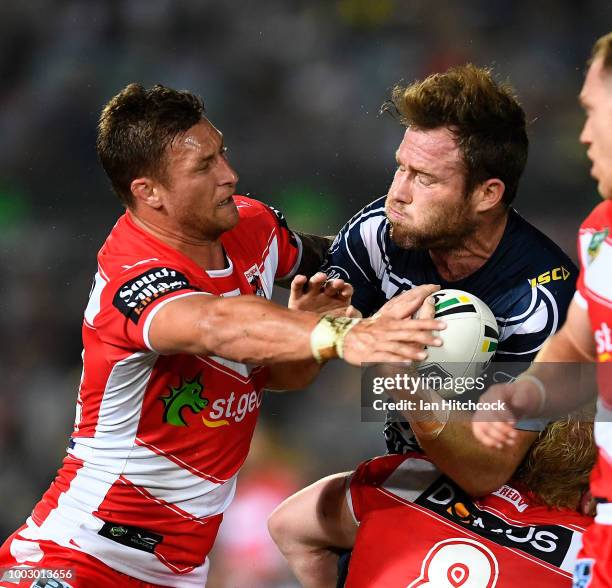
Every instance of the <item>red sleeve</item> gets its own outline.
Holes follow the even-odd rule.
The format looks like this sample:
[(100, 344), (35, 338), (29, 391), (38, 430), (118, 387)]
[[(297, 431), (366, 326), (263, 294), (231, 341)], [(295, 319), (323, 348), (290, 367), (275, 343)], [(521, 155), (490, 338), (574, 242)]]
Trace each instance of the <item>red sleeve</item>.
[(99, 311), (93, 320), (93, 325), (102, 341), (121, 350), (140, 351), (148, 351), (153, 350), (148, 343), (148, 330), (151, 320), (156, 312), (169, 301), (180, 297), (202, 293), (199, 288), (193, 285), (187, 269), (174, 262), (156, 260), (149, 263), (136, 266), (111, 279), (105, 279), (103, 271), (98, 272), (102, 282), (99, 294), (92, 290), (92, 297), (99, 296)]
[(603, 241), (610, 238), (608, 225), (609, 225), (608, 217), (611, 205), (610, 201), (604, 201), (597, 206), (584, 221), (579, 229), (577, 246), (580, 269), (580, 273), (577, 282), (575, 300), (583, 308), (587, 308), (587, 294), (585, 282), (585, 271), (598, 254)]
[[(371, 491), (382, 486), (393, 473), (406, 462), (406, 468), (422, 469), (422, 465), (430, 464), (433, 471), (435, 467), (425, 455), (415, 452), (411, 452), (405, 455), (397, 454), (387, 455), (373, 458), (360, 464), (348, 480), (347, 500), (357, 522), (361, 521), (364, 515), (375, 507), (375, 502)], [(440, 475), (436, 470), (436, 475)], [(415, 483), (419, 483), (415, 478)]]
[(289, 229), (287, 222), (282, 212), (271, 206), (264, 205), (274, 221), (277, 240), (278, 252), (278, 264), (276, 274), (276, 279), (284, 279), (291, 278), (297, 269), (301, 260), (302, 250), (302, 245), (298, 236)]
[(271, 279), (284, 279), (292, 277), (300, 264), (302, 252), (302, 245), (299, 237), (290, 230), (282, 213), (274, 208), (254, 199), (236, 194), (234, 198), (240, 213), (242, 230), (240, 235), (235, 236), (246, 240), (245, 247), (261, 246), (265, 256), (266, 274), (269, 269)]

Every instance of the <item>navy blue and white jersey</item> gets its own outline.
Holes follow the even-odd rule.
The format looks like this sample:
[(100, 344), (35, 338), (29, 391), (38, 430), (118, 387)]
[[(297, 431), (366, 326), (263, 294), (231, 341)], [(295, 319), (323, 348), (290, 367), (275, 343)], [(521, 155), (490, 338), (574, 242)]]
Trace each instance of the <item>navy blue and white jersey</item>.
[[(487, 304), (496, 318), (499, 329), (499, 343), (494, 360), (500, 362), (531, 362), (545, 342), (564, 322), (569, 305), (574, 293), (578, 270), (571, 260), (554, 242), (511, 209), (505, 230), (499, 245), (484, 265), (467, 277), (450, 283), (440, 276), (427, 250), (402, 249), (393, 242), (390, 235), (390, 226), (384, 211), (385, 197), (381, 197), (356, 214), (341, 230), (329, 251), (322, 267), (330, 278), (339, 277), (351, 283), (356, 289), (351, 303), (366, 316), (373, 314), (388, 300), (415, 286), (426, 284), (438, 284), (442, 287), (463, 290), (476, 296)], [(404, 452), (407, 448), (398, 437), (401, 427), (394, 433), (387, 424), (385, 435), (391, 452)], [(537, 426), (520, 426), (526, 429), (541, 428), (541, 424)]]

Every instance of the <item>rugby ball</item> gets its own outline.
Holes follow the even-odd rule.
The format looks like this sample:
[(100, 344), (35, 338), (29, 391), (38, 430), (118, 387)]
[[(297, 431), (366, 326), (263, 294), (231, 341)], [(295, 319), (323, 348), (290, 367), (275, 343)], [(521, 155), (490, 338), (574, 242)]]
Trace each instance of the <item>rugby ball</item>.
[[(448, 328), (438, 333), (444, 344), (440, 347), (427, 347), (428, 357), (418, 365), (419, 374), (437, 374), (444, 378), (476, 378), (484, 371), (496, 352), (499, 335), (498, 325), (493, 314), (487, 305), (475, 296), (464, 291), (452, 289), (443, 289), (432, 295), (435, 301), (435, 318), (446, 322)], [(443, 396), (452, 396), (456, 393), (450, 390), (437, 390)]]

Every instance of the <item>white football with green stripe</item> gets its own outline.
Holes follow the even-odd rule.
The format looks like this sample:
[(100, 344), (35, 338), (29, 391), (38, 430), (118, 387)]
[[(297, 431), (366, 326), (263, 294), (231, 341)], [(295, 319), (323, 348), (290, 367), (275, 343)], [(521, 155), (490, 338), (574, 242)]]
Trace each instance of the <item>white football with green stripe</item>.
[(498, 326), (493, 314), (487, 305), (475, 296), (464, 291), (452, 289), (444, 289), (435, 293), (435, 317), (444, 320), (447, 324), (447, 328), (439, 333), (444, 345), (440, 347), (428, 347), (428, 358), (422, 362), (422, 366), (437, 364), (446, 372), (454, 377), (475, 377), (481, 374), (495, 353), (499, 338)]

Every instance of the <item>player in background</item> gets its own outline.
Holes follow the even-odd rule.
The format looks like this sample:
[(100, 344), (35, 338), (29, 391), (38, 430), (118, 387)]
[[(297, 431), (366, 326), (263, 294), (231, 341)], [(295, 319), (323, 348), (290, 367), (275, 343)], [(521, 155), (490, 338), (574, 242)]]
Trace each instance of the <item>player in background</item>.
[[(252, 198), (234, 195), (238, 177), (228, 161), (222, 135), (205, 117), (201, 100), (192, 94), (157, 85), (150, 89), (132, 83), (107, 103), (100, 117), (97, 148), (104, 168), (125, 209), (98, 254), (98, 269), (83, 320), (83, 369), (74, 428), (62, 469), (26, 522), (0, 547), (0, 569), (23, 565), (36, 568), (71, 567), (77, 574), (60, 585), (82, 588), (102, 585), (200, 587), (206, 583), (209, 553), (224, 512), (234, 496), (237, 474), (247, 455), (265, 388), (284, 390), (305, 387), (317, 373), (323, 360), (341, 357), (355, 365), (372, 360), (415, 359), (424, 355), (423, 344), (437, 344), (432, 330), (445, 326), (440, 321), (407, 319), (436, 288), (429, 285), (407, 296), (393, 318), (354, 320), (288, 310), (269, 301), (275, 278), (291, 275), (300, 261), (300, 244), (279, 213)], [(338, 297), (350, 298), (350, 288), (341, 281), (330, 285)]]
[(568, 319), (559, 333), (549, 340), (526, 375), (516, 382), (491, 388), (483, 398), (505, 400), (509, 409), (508, 421), (494, 422), (484, 414), (475, 414), (473, 425), (474, 433), (487, 447), (496, 448), (512, 447), (516, 436), (513, 425), (516, 420), (526, 415), (545, 414), (571, 410), (579, 403), (588, 399), (591, 390), (576, 385), (576, 379), (568, 379), (563, 369), (553, 369), (552, 362), (597, 362), (597, 383), (599, 399), (595, 428), (595, 438), (599, 448), (598, 459), (591, 478), (591, 491), (598, 503), (595, 523), (585, 535), (582, 559), (576, 568), (575, 587), (612, 587), (612, 334), (612, 126), (612, 33), (608, 33), (596, 42), (579, 100), (586, 112), (586, 121), (579, 140), (587, 147), (587, 154), (592, 163), (591, 174), (598, 182), (598, 189), (604, 201), (597, 206), (582, 224), (578, 236), (578, 249), (581, 269), (576, 292), (568, 313)]
[[(513, 588), (528, 580), (528, 585), (544, 587), (569, 586), (582, 532), (593, 520), (580, 512), (588, 489), (588, 476), (596, 455), (591, 424), (568, 419), (550, 424), (531, 448), (525, 460), (508, 483), (483, 498), (473, 499), (448, 477), (443, 475), (422, 453), (382, 456), (362, 463), (353, 474), (338, 474), (317, 482), (314, 486), (324, 486), (324, 493), (303, 489), (302, 494), (321, 497), (317, 504), (317, 517), (311, 517), (311, 509), (298, 493), (289, 500), (296, 501), (296, 532), (291, 543), (284, 544), (284, 553), (307, 588), (335, 587), (337, 550), (354, 549), (345, 588), (404, 588), (408, 587), (455, 588), (462, 586), (473, 588)], [(314, 577), (321, 579), (325, 575), (327, 581), (313, 581)]]

